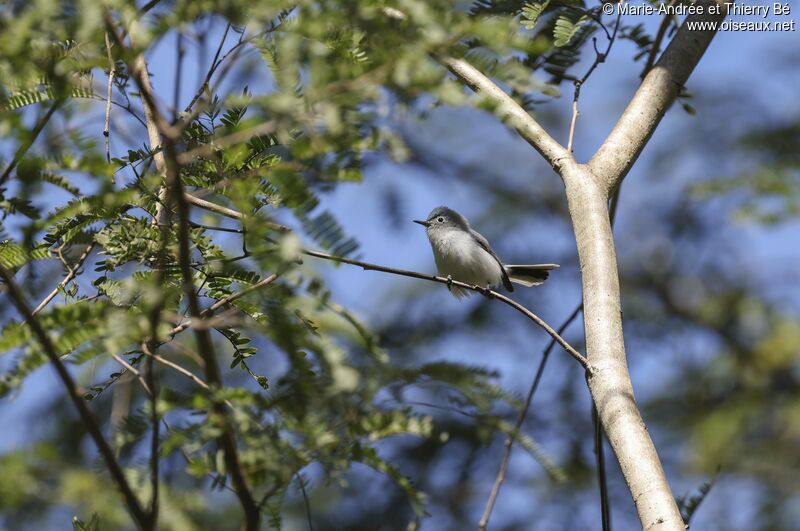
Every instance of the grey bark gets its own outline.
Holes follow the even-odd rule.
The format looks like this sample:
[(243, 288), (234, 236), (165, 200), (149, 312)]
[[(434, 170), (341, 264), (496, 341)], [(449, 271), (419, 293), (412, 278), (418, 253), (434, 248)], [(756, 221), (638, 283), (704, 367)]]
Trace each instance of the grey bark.
[[(705, 7), (706, 13), (688, 17), (655, 66), (645, 78), (613, 130), (588, 164), (578, 164), (569, 152), (559, 144), (523, 109), (493, 82), (462, 59), (441, 59), (442, 63), (468, 86), (493, 100), (497, 114), (539, 152), (564, 180), (570, 215), (574, 229), (582, 276), (585, 330), (588, 361), (587, 381), (603, 427), (616, 456), (636, 507), (643, 530), (684, 530), (685, 526), (652, 441), (636, 404), (627, 363), (623, 333), (618, 269), (608, 209), (609, 194), (624, 179), (715, 35), (716, 31), (690, 31), (686, 22), (722, 22), (727, 10), (727, 1), (699, 0), (697, 4)], [(719, 14), (708, 14), (709, 6), (721, 6)]]

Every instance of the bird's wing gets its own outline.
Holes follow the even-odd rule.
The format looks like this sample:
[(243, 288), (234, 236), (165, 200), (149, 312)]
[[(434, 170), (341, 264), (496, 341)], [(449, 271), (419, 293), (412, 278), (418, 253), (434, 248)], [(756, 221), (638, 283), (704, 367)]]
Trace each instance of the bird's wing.
[(472, 235), (480, 246), (494, 258), (500, 266), (501, 272), (501, 276), (504, 287), (509, 291), (513, 291), (513, 285), (512, 285), (505, 268), (502, 262), (490, 245), (486, 238), (473, 229), (469, 229)]

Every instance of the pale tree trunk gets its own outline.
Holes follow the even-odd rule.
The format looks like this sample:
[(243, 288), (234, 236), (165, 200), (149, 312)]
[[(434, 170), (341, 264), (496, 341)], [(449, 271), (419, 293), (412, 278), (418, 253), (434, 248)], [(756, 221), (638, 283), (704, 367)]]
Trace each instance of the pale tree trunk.
[[(685, 526), (656, 451), (637, 406), (627, 365), (623, 331), (618, 269), (608, 208), (609, 197), (627, 174), (715, 35), (715, 31), (690, 31), (686, 22), (723, 21), (729, 4), (722, 0), (699, 0), (696, 4), (704, 7), (706, 13), (688, 17), (659, 60), (647, 75), (614, 129), (588, 164), (579, 164), (569, 152), (557, 142), (523, 109), (491, 80), (462, 59), (442, 58), (442, 63), (468, 86), (494, 102), (496, 113), (538, 151), (564, 180), (570, 215), (573, 224), (581, 270), (587, 355), (590, 366), (587, 381), (603, 427), (617, 459), (637, 510), (643, 530), (683, 530)], [(711, 6), (720, 6), (720, 14), (712, 13), (716, 8)]]

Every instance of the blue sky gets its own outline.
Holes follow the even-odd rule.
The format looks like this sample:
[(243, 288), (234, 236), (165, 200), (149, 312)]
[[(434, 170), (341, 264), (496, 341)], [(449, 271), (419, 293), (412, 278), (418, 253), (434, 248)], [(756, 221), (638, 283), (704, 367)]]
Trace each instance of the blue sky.
[[(728, 172), (749, 162), (732, 156), (724, 168), (708, 168), (708, 153), (716, 148), (714, 133), (693, 144), (680, 141), (682, 132), (698, 127), (728, 133), (797, 118), (800, 112), (797, 90), (800, 85), (800, 38), (797, 32), (775, 33), (726, 32), (718, 34), (688, 84), (696, 97), (694, 118), (677, 107), (671, 109), (625, 182), (617, 226), (620, 234), (640, 233), (645, 240), (617, 241), (620, 254), (629, 254), (647, 239), (649, 212), (666, 195), (677, 194), (684, 185), (709, 176), (712, 171)], [(417, 165), (397, 163), (378, 155), (370, 160), (363, 184), (341, 184), (321, 205), (335, 213), (347, 232), (361, 243), (359, 254), (367, 261), (421, 271), (434, 272), (433, 259), (423, 230), (409, 220), (425, 216), (434, 206), (445, 204), (465, 213), (490, 240), (495, 226), (477, 224), (485, 214), (486, 199), (473, 186), (460, 184), (456, 170), (444, 177)], [(444, 161), (457, 160), (460, 166), (486, 171), (529, 194), (561, 186), (558, 178), (530, 147), (485, 112), (441, 108), (424, 121), (404, 117), (399, 123)], [(632, 63), (634, 48), (625, 41), (618, 41), (606, 63), (600, 66), (583, 89), (575, 145), (576, 158), (584, 162), (602, 142), (636, 89), (641, 65)], [(798, 308), (798, 292), (775, 285), (775, 277), (796, 282), (800, 250), (786, 242), (798, 240), (798, 222), (764, 227), (731, 221), (720, 229), (720, 237), (733, 237), (740, 243), (743, 268), (788, 305)], [(458, 314), (468, 302), (453, 300), (444, 287), (347, 267), (332, 268), (328, 262), (313, 265), (324, 272), (337, 301), (359, 312), (368, 323), (380, 324), (395, 290), (436, 290), (435, 303), (423, 311)], [(498, 368), (503, 385), (520, 393), (528, 384), (534, 368), (528, 352), (541, 350), (548, 338), (538, 330), (527, 329), (485, 350), (491, 338), (468, 335), (439, 346), (433, 356)], [(574, 245), (567, 222), (544, 226), (502, 228), (516, 233), (504, 238), (500, 256), (530, 256), (530, 261), (551, 261), (553, 256), (565, 257), (574, 265)], [(531, 308), (555, 325), (570, 313), (580, 296), (577, 271), (566, 267), (553, 274), (544, 287), (522, 295)], [(61, 388), (48, 368), (31, 378), (16, 398), (0, 402), (0, 424), (24, 426), (33, 405), (45, 394), (61, 394)], [(628, 344), (635, 388), (640, 397), (660, 391), (662, 380), (653, 376), (670, 372), (669, 356)], [(148, 58), (156, 91), (171, 103), (174, 71), (174, 41), (166, 39)], [(746, 484), (732, 482), (716, 487), (694, 523), (698, 529), (711, 528), (714, 516), (749, 491)], [(565, 96), (541, 108), (540, 120), (556, 139), (565, 143), (572, 93), (565, 85)], [(704, 103), (721, 105), (734, 96), (746, 95), (747, 112), (732, 112), (724, 123), (708, 124), (708, 118), (720, 115), (708, 112)], [(495, 514), (512, 513), (529, 494), (507, 486), (501, 497)], [(391, 188), (409, 221), (398, 227), (387, 213), (381, 198)], [(660, 168), (662, 175), (644, 175), (644, 168), (655, 168), (658, 156), (675, 148), (682, 151), (678, 164)], [(31, 433), (16, 429), (0, 435), (0, 451), (24, 445)], [(518, 451), (512, 463), (512, 477), (522, 478), (536, 466), (528, 456)], [(183, 106), (192, 95), (197, 71), (193, 59), (186, 62)], [(579, 379), (581, 375), (559, 351), (550, 371), (571, 371)], [(676, 494), (697, 487), (696, 477), (674, 478)], [(122, 135), (112, 138), (113, 155), (124, 154)], [(254, 91), (262, 90), (270, 83), (264, 67), (259, 86), (249, 81)], [(222, 28), (216, 27), (207, 37), (211, 53)], [(585, 522), (596, 522), (596, 506), (585, 507)], [(498, 304), (492, 311), (505, 312), (509, 321), (523, 318)], [(655, 17), (639, 17), (653, 32), (658, 22)], [(226, 86), (237, 93), (241, 88), (232, 76)], [(130, 129), (140, 142), (145, 138), (137, 124)], [(90, 113), (102, 113), (101, 104), (89, 104)], [(537, 400), (548, 403), (547, 385)], [(738, 516), (744, 523), (751, 517), (744, 508)], [(437, 529), (436, 515), (424, 528)], [(800, 14), (800, 4), (790, 1), (791, 8)], [(550, 447), (545, 450), (558, 456), (558, 448)], [(786, 20), (772, 15), (767, 20)]]

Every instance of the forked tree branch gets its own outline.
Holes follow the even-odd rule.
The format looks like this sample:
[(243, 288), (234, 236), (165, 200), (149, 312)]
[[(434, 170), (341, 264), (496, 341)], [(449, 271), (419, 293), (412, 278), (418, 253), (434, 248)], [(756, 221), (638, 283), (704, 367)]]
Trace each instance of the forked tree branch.
[[(727, 4), (722, 0), (701, 0), (696, 4), (704, 8), (703, 14), (689, 16), (657, 64), (648, 74), (623, 115), (605, 142), (587, 165), (578, 164), (571, 156), (555, 159), (542, 148), (541, 135), (529, 138), (517, 127), (518, 132), (542, 154), (564, 180), (581, 266), (586, 339), (588, 359), (596, 370), (587, 380), (603, 426), (616, 455), (636, 506), (643, 529), (684, 530), (684, 525), (657, 454), (637, 407), (627, 366), (622, 327), (618, 270), (608, 209), (609, 193), (621, 183), (713, 38), (716, 31), (690, 31), (688, 24), (723, 21)], [(471, 88), (481, 90), (498, 107), (508, 104), (508, 95), (488, 79), (473, 74), (459, 77)], [(719, 14), (708, 14), (710, 6), (721, 6)], [(474, 79), (481, 79), (485, 85), (478, 87)]]

